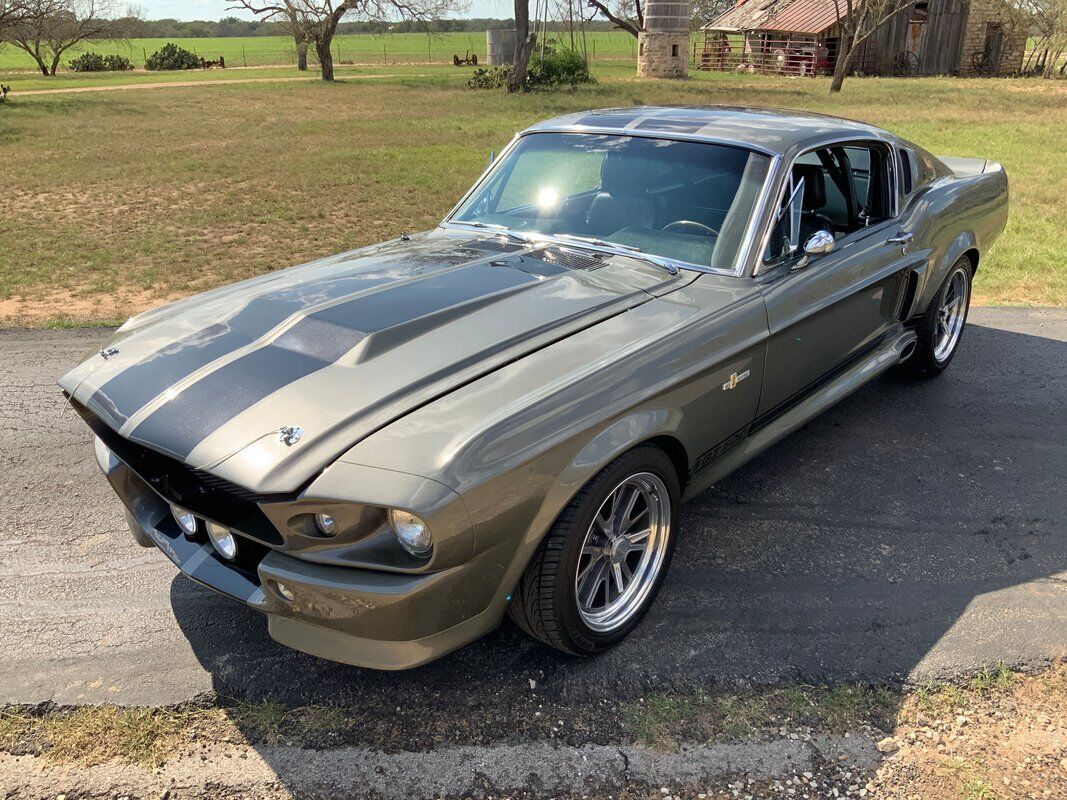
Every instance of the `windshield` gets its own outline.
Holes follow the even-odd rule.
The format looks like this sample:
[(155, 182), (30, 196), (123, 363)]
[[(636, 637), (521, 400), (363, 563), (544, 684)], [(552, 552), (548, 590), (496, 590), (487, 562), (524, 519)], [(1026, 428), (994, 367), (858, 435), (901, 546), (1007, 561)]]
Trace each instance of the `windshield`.
[(517, 232), (586, 237), (637, 249), (647, 254), (731, 271), (769, 167), (770, 158), (741, 148), (715, 144), (629, 136), (574, 133), (539, 133), (522, 136), (447, 222), (500, 226)]

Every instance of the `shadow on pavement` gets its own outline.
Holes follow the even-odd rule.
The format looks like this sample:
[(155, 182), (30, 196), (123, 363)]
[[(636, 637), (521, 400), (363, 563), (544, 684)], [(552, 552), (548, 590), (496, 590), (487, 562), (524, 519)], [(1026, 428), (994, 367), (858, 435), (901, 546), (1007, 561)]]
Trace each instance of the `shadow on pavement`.
[(652, 689), (717, 688), (786, 682), (898, 682), (910, 676), (923, 681), (1001, 661), (1015, 666), (1064, 648), (1067, 640), (1061, 573), (1067, 569), (1067, 496), (1062, 489), (1067, 446), (1063, 433), (1067, 419), (1067, 345), (1060, 341), (971, 325), (953, 367), (936, 381), (906, 382), (885, 376), (857, 393), (686, 506), (677, 553), (664, 589), (642, 626), (624, 645), (596, 660), (568, 659), (527, 640), (509, 624), (442, 660), (406, 673), (381, 673), (330, 663), (283, 648), (269, 639), (261, 616), (177, 576), (170, 591), (173, 611), (219, 695), (247, 699), (274, 698), (286, 704), (349, 704), (413, 720), (413, 726), (472, 715), (497, 720), (504, 739), (517, 716), (540, 703), (574, 708), (628, 699)]

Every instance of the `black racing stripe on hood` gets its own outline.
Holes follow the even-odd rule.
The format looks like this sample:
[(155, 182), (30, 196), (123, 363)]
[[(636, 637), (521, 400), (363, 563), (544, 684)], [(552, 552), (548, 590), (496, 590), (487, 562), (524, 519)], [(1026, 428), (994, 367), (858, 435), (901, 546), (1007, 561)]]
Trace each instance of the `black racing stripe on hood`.
[(451, 268), (473, 259), (484, 258), (486, 254), (469, 247), (442, 252), (438, 248), (427, 253), (407, 245), (398, 248), (394, 243), (395, 252), (386, 252), (373, 269), (305, 283), (257, 297), (231, 317), (195, 332), (152, 353), (104, 383), (85, 403), (112, 427), (118, 429), (137, 411), (172, 385), (175, 380), (198, 370), (231, 352), (255, 341), (300, 311), (396, 280), (399, 270), (416, 274)]
[[(336, 362), (367, 336), (461, 304), (479, 300), (485, 296), (532, 283), (537, 279), (518, 270), (481, 265), (446, 274), (438, 275), (358, 298), (308, 315), (272, 342), (223, 366), (188, 387), (154, 411), (130, 433), (130, 437), (184, 459), (211, 433), (272, 393)], [(279, 419), (279, 427), (297, 422)]]
[(216, 323), (153, 353), (107, 381), (88, 399), (87, 405), (116, 429), (126, 422), (129, 416), (169, 387), (176, 377), (191, 373), (262, 336), (301, 308), (299, 304), (279, 298), (257, 298), (227, 321)]

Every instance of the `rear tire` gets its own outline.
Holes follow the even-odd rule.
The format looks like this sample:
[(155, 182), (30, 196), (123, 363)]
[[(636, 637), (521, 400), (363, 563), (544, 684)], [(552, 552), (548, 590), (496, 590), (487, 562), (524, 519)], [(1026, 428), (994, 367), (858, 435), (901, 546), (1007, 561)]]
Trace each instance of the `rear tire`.
[(937, 376), (951, 363), (961, 340), (969, 309), (973, 268), (968, 257), (962, 257), (955, 263), (916, 326), (917, 341), (915, 350), (910, 357), (896, 368), (898, 374), (914, 378), (928, 378)]
[(508, 610), (513, 621), (529, 635), (565, 653), (582, 656), (596, 655), (622, 641), (639, 623), (654, 600), (666, 574), (673, 552), (680, 506), (679, 480), (671, 460), (657, 447), (643, 444), (615, 460), (590, 480), (561, 513), (536, 552), (513, 593)]

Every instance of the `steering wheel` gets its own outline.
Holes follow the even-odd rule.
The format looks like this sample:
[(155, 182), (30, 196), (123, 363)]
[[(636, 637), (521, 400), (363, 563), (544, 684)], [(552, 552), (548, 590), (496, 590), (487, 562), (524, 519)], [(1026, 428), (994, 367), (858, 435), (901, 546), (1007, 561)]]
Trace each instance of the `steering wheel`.
[[(690, 220), (678, 220), (668, 224), (662, 228), (663, 231), (670, 231), (676, 228), (683, 229), (678, 232), (700, 234), (712, 237), (718, 237), (719, 233), (708, 225)], [(691, 232), (685, 229), (696, 229)]]

